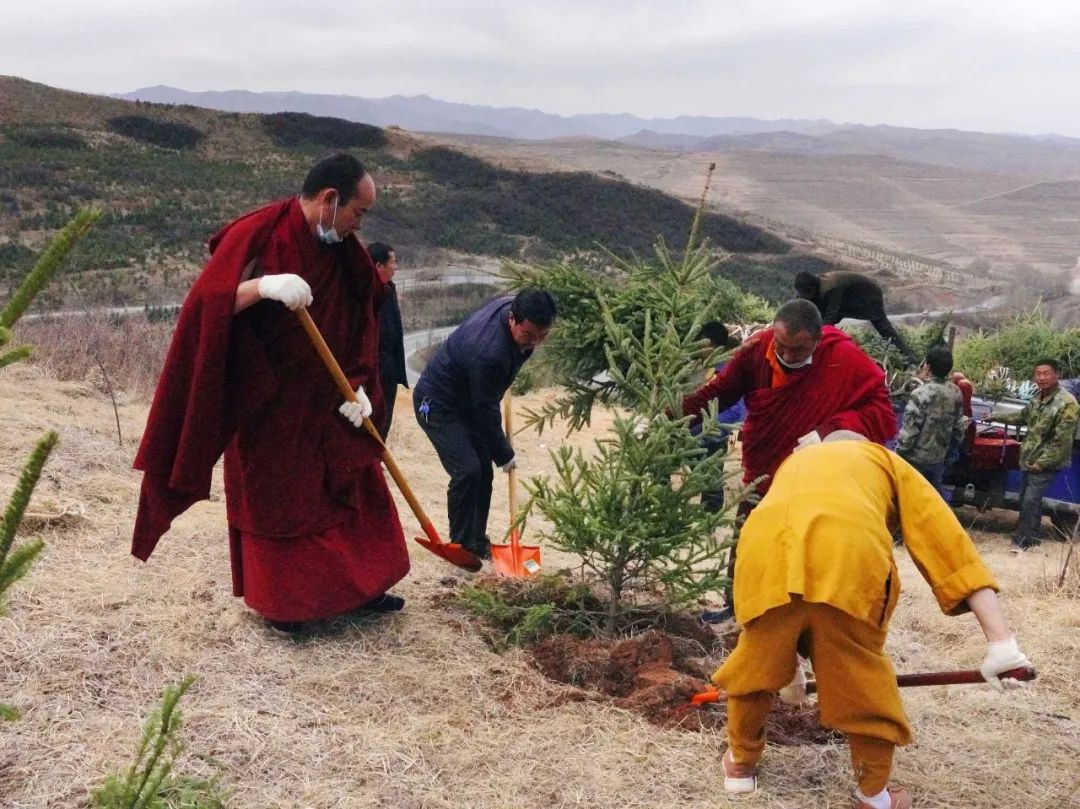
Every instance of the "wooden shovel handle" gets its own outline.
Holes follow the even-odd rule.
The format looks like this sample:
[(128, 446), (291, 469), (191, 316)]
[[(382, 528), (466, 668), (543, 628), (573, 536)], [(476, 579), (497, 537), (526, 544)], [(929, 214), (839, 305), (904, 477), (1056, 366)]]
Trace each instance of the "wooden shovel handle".
[[(504, 429), (508, 443), (512, 446), (513, 425), (512, 406), (512, 394), (508, 388), (504, 396), (503, 408), (504, 412)], [(516, 469), (511, 469), (508, 474), (509, 488), (508, 496), (510, 520), (512, 525), (517, 515)]]
[[(381, 449), (381, 459), (409, 505), (425, 534), (432, 542), (441, 544), (442, 540), (421, 506), (404, 475), (373, 424), (367, 416), (363, 418), (363, 427)], [(343, 372), (306, 308), (300, 307), (295, 311), (303, 327), (346, 401), (356, 402), (357, 398), (351, 384)]]
[[(979, 684), (986, 681), (979, 670), (960, 670), (897, 675), (897, 687), (910, 687), (942, 685)], [(999, 679), (1014, 679), (1022, 681), (1032, 681), (1038, 676), (1034, 667), (1022, 667), (999, 674)], [(702, 705), (716, 702), (726, 698), (726, 694), (714, 688), (694, 695), (691, 700), (692, 705)], [(817, 682), (812, 680), (806, 683), (806, 694), (812, 694), (817, 692)]]
[[(931, 672), (927, 673), (898, 675), (897, 682), (899, 687), (964, 684), (978, 684), (986, 681), (979, 670), (961, 670), (955, 671)], [(1021, 667), (998, 675), (999, 679), (1015, 679), (1021, 681), (1033, 681), (1036, 677), (1036, 670), (1032, 667)]]

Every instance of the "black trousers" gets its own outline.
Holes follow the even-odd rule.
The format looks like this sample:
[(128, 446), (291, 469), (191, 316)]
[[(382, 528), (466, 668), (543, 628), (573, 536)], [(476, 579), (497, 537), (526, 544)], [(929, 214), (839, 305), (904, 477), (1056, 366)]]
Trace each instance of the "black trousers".
[(384, 441), (386, 440), (391, 426), (396, 402), (396, 397), (397, 385), (383, 380), (382, 387), (384, 393), (385, 407), (385, 414), (382, 424), (376, 425), (381, 436)]
[(485, 554), (489, 544), (486, 531), (493, 486), (493, 467), (491, 455), (485, 443), (472, 433), (467, 426), (452, 413), (440, 412), (436, 405), (430, 405), (430, 411), (426, 414), (419, 412), (423, 399), (414, 394), (414, 410), (419, 424), (433, 445), (444, 468), (450, 476), (447, 497), (450, 540), (461, 544), (474, 553)]

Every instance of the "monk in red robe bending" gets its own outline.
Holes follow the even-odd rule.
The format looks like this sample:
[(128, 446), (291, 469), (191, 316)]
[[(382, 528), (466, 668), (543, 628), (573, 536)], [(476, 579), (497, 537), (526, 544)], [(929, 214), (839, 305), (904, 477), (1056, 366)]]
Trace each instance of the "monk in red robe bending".
[[(409, 560), (398, 515), (380, 467), (380, 449), (359, 426), (374, 410), (377, 423), (384, 407), (378, 373), (377, 310), (384, 288), (367, 253), (353, 233), (377, 196), (374, 181), (354, 156), (340, 153), (318, 163), (310, 170), (299, 196), (259, 208), (228, 225), (210, 240), (211, 257), (183, 304), (135, 463), (144, 476), (131, 553), (145, 561), (174, 518), (195, 502), (209, 497), (212, 469), (223, 452), (233, 591), (281, 632), (298, 632), (306, 622), (360, 609), (383, 612), (401, 609), (405, 601), (386, 592), (408, 572)], [(293, 311), (305, 305), (356, 390), (358, 402), (345, 404)]]
[(823, 326), (817, 308), (809, 301), (791, 300), (777, 310), (772, 327), (754, 335), (722, 370), (700, 389), (683, 400), (683, 413), (698, 414), (715, 398), (721, 411), (744, 397), (747, 413), (741, 435), (746, 484), (765, 476), (758, 485), (757, 492), (764, 495), (778, 466), (799, 446), (819, 442), (833, 430), (855, 431), (882, 445), (896, 434), (896, 422), (883, 371), (843, 332), (831, 326)]
[[(850, 430), (882, 445), (896, 434), (896, 420), (882, 370), (843, 332), (832, 326), (823, 326), (818, 308), (810, 300), (790, 300), (777, 310), (772, 327), (753, 335), (722, 370), (700, 389), (683, 400), (684, 414), (699, 414), (715, 398), (721, 411), (745, 397), (746, 416), (741, 433), (744, 481), (748, 484), (760, 479), (755, 491), (764, 496), (779, 465), (799, 446), (820, 443), (831, 431)], [(709, 613), (709, 620), (721, 620), (731, 615), (732, 593), (727, 591), (728, 608), (718, 613)], [(729, 579), (734, 575), (735, 548), (729, 556)], [(740, 511), (745, 517), (751, 507), (746, 501)]]

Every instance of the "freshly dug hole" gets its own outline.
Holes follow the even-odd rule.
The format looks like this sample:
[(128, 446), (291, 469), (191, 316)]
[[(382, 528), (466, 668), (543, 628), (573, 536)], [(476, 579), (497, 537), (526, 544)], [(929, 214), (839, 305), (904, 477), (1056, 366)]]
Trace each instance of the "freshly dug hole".
[[(716, 666), (716, 655), (734, 644), (734, 638), (717, 638), (705, 656), (700, 645), (686, 638), (657, 630), (650, 630), (638, 636), (623, 640), (581, 639), (566, 635), (554, 635), (543, 639), (530, 650), (536, 666), (550, 679), (611, 697), (615, 705), (639, 713), (654, 724), (691, 730), (723, 730), (726, 726), (726, 706), (722, 703), (697, 709), (687, 707), (691, 696), (710, 687), (707, 680)], [(822, 727), (816, 705), (789, 706), (777, 701), (766, 726), (768, 741), (784, 745), (825, 744), (841, 740), (841, 734)]]

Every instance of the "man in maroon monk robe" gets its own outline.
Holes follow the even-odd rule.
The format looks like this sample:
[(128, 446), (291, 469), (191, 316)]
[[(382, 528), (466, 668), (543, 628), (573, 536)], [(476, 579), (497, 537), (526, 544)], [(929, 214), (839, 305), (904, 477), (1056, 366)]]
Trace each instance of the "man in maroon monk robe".
[[(281, 631), (296, 632), (307, 622), (358, 609), (383, 612), (401, 609), (405, 601), (386, 592), (409, 571), (409, 562), (400, 521), (380, 467), (380, 448), (359, 426), (364, 416), (383, 413), (378, 371), (377, 310), (384, 288), (366, 251), (353, 233), (377, 196), (373, 180), (354, 156), (340, 153), (317, 163), (309, 172), (299, 196), (267, 205), (229, 224), (210, 241), (211, 258), (184, 302), (134, 467), (145, 471), (131, 553), (145, 561), (177, 515), (209, 494), (212, 469), (224, 451), (226, 499), (234, 593)], [(344, 402), (293, 311), (303, 305), (309, 312), (357, 393), (358, 404)]]
[(699, 415), (711, 400), (716, 400), (721, 411), (745, 397), (746, 416), (741, 433), (744, 481), (748, 484), (762, 477), (756, 490), (764, 495), (777, 468), (798, 446), (819, 442), (833, 430), (855, 431), (882, 445), (896, 433), (896, 422), (883, 371), (843, 332), (831, 326), (822, 326), (820, 315), (812, 302), (792, 299), (777, 309), (772, 328), (756, 333), (709, 382), (683, 400), (683, 413)]
[[(744, 483), (757, 481), (756, 492), (764, 496), (779, 465), (798, 447), (819, 443), (831, 432), (848, 429), (882, 445), (896, 434), (896, 420), (882, 370), (843, 332), (832, 326), (823, 326), (818, 308), (810, 300), (790, 300), (777, 310), (772, 327), (755, 334), (710, 381), (683, 400), (683, 413), (699, 415), (713, 399), (721, 411), (743, 398), (747, 412), (741, 433)], [(728, 589), (726, 609), (707, 618), (716, 621), (731, 616), (732, 592)], [(729, 555), (728, 576), (734, 578), (735, 547)], [(753, 506), (744, 500), (739, 513), (745, 517)]]

